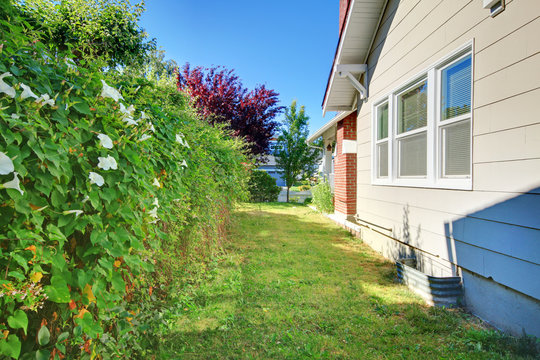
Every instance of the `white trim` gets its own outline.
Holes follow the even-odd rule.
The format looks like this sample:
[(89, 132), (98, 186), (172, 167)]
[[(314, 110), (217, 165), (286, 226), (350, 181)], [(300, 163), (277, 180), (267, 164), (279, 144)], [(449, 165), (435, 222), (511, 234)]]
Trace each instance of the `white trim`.
[[(348, 7), (348, 12), (344, 21), (342, 32), (341, 32), (336, 53), (334, 58), (333, 67), (331, 71), (324, 96), (322, 107), (323, 111), (323, 118), (327, 111), (331, 111), (336, 108), (327, 109), (328, 103), (336, 75), (335, 67), (341, 64), (342, 54), (346, 39), (350, 29), (351, 19), (353, 15), (355, 8), (359, 7), (359, 12), (363, 12), (361, 8), (364, 3), (378, 3), (381, 5), (377, 20), (374, 26), (371, 30), (372, 33), (368, 44), (366, 41), (367, 49), (364, 63), (367, 63), (373, 44), (377, 35), (377, 31), (382, 21), (388, 2), (388, 0), (350, 0)], [(363, 86), (367, 88), (367, 70), (364, 76), (364, 85)], [(364, 98), (367, 98), (368, 93), (366, 89)], [(354, 110), (356, 106), (351, 106), (350, 109)], [(350, 110), (348, 109), (339, 109), (342, 110)], [(368, 33), (371, 31), (367, 29)]]
[[(470, 40), (427, 68), (411, 77), (409, 81), (395, 87), (388, 95), (379, 97), (372, 105), (371, 112), (372, 133), (371, 138), (371, 162), (372, 166), (371, 181), (372, 185), (384, 185), (429, 188), (438, 188), (464, 190), (472, 190), (473, 164), (472, 152), (473, 144), (473, 122), (474, 56), (474, 41)], [(468, 56), (471, 56), (471, 108), (469, 113), (445, 120), (441, 120), (441, 71)], [(470, 168), (469, 175), (457, 176), (443, 176), (443, 154), (441, 132), (444, 127), (469, 120), (470, 128)], [(409, 131), (397, 134), (397, 97), (425, 80), (427, 85), (427, 126)], [(426, 132), (427, 142), (427, 163), (426, 176), (412, 177), (399, 177), (399, 141), (406, 137), (421, 134)], [(388, 139), (377, 140), (377, 108), (384, 104), (388, 100)], [(388, 141), (388, 177), (379, 178), (377, 145)]]
[(357, 152), (357, 141), (355, 140), (342, 139), (342, 154), (356, 154)]
[(324, 125), (306, 140), (307, 143), (311, 143), (318, 139), (319, 137), (323, 136), (326, 131), (327, 131), (338, 122), (342, 120), (355, 111), (353, 110), (351, 111), (343, 111), (339, 113), (332, 119), (327, 123)]
[[(355, 4), (355, 0), (351, 0), (349, 4), (348, 14), (346, 16), (344, 27), (342, 30), (342, 35), (339, 41), (338, 50), (335, 57), (336, 65), (340, 62), (337, 61), (340, 59), (345, 37), (350, 24), (350, 17), (352, 16), (353, 10)], [(333, 68), (328, 85), (327, 90), (329, 90), (325, 93), (325, 97), (324, 99), (322, 109), (323, 107), (323, 118), (327, 112), (326, 108), (329, 97), (329, 92), (332, 87), (336, 73)]]

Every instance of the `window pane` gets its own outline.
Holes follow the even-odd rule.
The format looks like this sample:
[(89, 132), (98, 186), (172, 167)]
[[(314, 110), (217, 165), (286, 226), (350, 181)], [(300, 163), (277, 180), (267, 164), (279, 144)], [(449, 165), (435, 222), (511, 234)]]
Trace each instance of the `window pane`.
[(399, 140), (399, 176), (427, 176), (427, 133), (424, 132), (419, 134), (403, 138)]
[(388, 142), (387, 142), (377, 145), (377, 153), (378, 173), (378, 177), (387, 177), (388, 175)]
[(442, 129), (442, 133), (444, 150), (444, 175), (448, 176), (457, 175), (470, 175), (470, 147), (471, 143), (470, 134), (470, 119), (456, 124), (445, 127)]
[(377, 108), (377, 140), (379, 140), (384, 139), (388, 137), (388, 103), (383, 104), (378, 107)]
[(398, 134), (427, 126), (427, 79), (411, 89), (399, 95), (397, 99), (398, 105)]
[(442, 71), (442, 96), (441, 103), (442, 119), (444, 120), (471, 112), (471, 57), (469, 56), (449, 66)]

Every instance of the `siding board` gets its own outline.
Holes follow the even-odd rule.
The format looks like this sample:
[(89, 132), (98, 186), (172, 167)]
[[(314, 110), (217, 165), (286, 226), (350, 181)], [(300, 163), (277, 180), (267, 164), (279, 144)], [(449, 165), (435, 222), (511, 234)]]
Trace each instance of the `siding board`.
[[(520, 127), (498, 132), (490, 133), (474, 137), (474, 148), (475, 150), (473, 159), (474, 163), (481, 163), (503, 161), (531, 159), (540, 158), (540, 123), (533, 125)], [(528, 121), (539, 121), (540, 119), (531, 119)], [(500, 145), (505, 143), (505, 147)]]
[(509, 129), (518, 127), (522, 127), (540, 121), (540, 117), (538, 114), (538, 99), (540, 99), (540, 88), (539, 88), (500, 101), (491, 105), (480, 108), (474, 110), (474, 120), (473, 124), (474, 130), (473, 134), (476, 136)]
[(540, 71), (530, 71), (530, 69), (540, 69), (540, 54), (537, 54), (501, 70), (480, 80), (476, 80), (474, 89), (475, 99), (475, 108), (486, 106), (513, 96), (522, 93), (536, 89), (540, 87)]

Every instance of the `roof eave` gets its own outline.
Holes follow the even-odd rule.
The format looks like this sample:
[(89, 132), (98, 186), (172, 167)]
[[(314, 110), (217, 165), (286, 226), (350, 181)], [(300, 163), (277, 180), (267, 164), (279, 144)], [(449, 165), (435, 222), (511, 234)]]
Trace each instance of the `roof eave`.
[(306, 142), (308, 143), (312, 143), (316, 140), (323, 135), (340, 121), (342, 120), (353, 112), (354, 111), (342, 111), (324, 125), (312, 135), (308, 138)]

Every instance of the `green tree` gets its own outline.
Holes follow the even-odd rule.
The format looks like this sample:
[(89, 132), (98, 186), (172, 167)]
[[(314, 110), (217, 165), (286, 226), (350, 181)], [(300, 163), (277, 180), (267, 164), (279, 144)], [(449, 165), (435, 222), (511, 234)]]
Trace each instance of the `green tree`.
[(142, 63), (146, 57), (148, 51), (155, 49), (155, 40), (149, 40), (143, 29), (139, 27), (138, 22), (144, 10), (144, 1), (134, 5), (130, 4), (129, 0), (16, 0), (15, 4), (26, 19), (36, 27), (36, 33), (43, 42), (62, 52), (68, 49), (74, 56), (76, 62), (80, 65), (87, 61), (101, 60), (110, 67), (121, 66), (134, 63)]
[(265, 171), (257, 170), (253, 170), (250, 176), (248, 183), (248, 188), (250, 195), (250, 200), (253, 202), (270, 202), (277, 201), (281, 188), (276, 185), (276, 180)]
[(162, 49), (156, 49), (148, 51), (147, 55), (142, 64), (138, 63), (126, 66), (124, 69), (123, 74), (129, 77), (144, 78), (160, 86), (171, 86), (175, 88), (177, 85), (178, 65), (174, 59), (165, 59), (165, 51)]
[(296, 101), (295, 99), (285, 111), (285, 117), (284, 126), (281, 130), (281, 134), (278, 138), (275, 153), (276, 161), (278, 168), (283, 170), (283, 177), (286, 183), (287, 191), (287, 202), (289, 202), (289, 191), (296, 181), (304, 179), (310, 176), (314, 171), (318, 154), (316, 150), (309, 147), (306, 141), (309, 133), (308, 126), (309, 117), (305, 113), (305, 107), (302, 105), (298, 111)]

